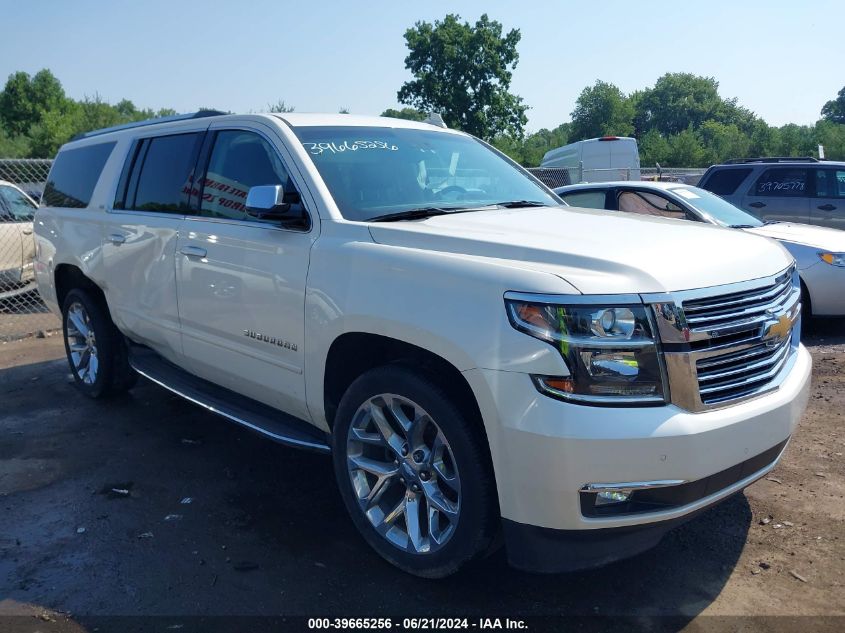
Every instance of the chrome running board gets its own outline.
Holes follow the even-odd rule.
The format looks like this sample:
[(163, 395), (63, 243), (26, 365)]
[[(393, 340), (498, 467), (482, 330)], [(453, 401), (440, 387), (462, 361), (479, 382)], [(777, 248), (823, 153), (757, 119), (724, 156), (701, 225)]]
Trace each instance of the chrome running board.
[(208, 410), (270, 438), (282, 444), (329, 454), (330, 449), (327, 435), (312, 425), (295, 417), (195, 376), (172, 364), (147, 347), (129, 343), (129, 362), (133, 369), (142, 376), (183, 398)]

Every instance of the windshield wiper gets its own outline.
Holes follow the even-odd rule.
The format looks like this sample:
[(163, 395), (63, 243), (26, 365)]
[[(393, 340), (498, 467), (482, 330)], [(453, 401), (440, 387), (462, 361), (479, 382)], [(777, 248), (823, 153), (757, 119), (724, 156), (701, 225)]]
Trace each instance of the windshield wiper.
[(751, 228), (757, 228), (758, 225), (744, 224), (736, 224), (734, 225), (730, 225), (730, 228), (740, 229)]
[(510, 201), (505, 201), (493, 203), (488, 206), (497, 206), (505, 208), (537, 207), (548, 207), (553, 206), (546, 203), (530, 200), (512, 200)]
[(377, 216), (367, 219), (371, 222), (388, 222), (419, 219), (459, 212), (467, 209), (463, 207), (423, 207)]

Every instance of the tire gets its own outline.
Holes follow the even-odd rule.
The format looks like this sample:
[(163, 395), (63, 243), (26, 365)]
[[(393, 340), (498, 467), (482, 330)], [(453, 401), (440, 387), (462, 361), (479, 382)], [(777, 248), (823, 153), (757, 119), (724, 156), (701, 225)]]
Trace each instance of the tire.
[(800, 289), (801, 295), (800, 295), (802, 306), (802, 311), (803, 315), (807, 320), (809, 325), (809, 320), (812, 319), (812, 308), (810, 295), (808, 290), (802, 278), (800, 282)]
[[(332, 432), (333, 461), (340, 493), (353, 522), (369, 545), (388, 562), (409, 573), (426, 578), (441, 578), (454, 573), (464, 565), (488, 551), (498, 531), (498, 510), (494, 479), (485, 436), (478, 421), (468, 419), (454, 400), (431, 378), (401, 365), (389, 365), (368, 371), (353, 382), (341, 399)], [(369, 495), (374, 503), (366, 509)], [(408, 432), (412, 420), (418, 421)]]
[(103, 302), (84, 289), (74, 289), (68, 292), (62, 307), (63, 332), (66, 354), (76, 386), (86, 396), (95, 399), (124, 392), (131, 388), (137, 380), (137, 375), (128, 364), (128, 352), (124, 338), (113, 323)]

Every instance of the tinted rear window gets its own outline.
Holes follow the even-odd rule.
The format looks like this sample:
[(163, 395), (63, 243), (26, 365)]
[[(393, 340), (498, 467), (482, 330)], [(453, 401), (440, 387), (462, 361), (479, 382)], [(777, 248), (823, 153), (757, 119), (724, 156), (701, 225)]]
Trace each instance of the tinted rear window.
[(182, 212), (188, 208), (192, 176), (200, 133), (188, 133), (154, 138), (143, 144), (131, 179), (129, 197), (133, 202), (127, 205), (131, 209), (164, 212)]
[(741, 169), (726, 169), (716, 170), (701, 187), (718, 195), (732, 195), (749, 174), (752, 170), (749, 168)]
[(60, 152), (53, 163), (43, 195), (43, 201), (46, 206), (73, 208), (84, 208), (88, 206), (94, 189), (104, 166), (116, 143), (110, 142), (71, 149)]

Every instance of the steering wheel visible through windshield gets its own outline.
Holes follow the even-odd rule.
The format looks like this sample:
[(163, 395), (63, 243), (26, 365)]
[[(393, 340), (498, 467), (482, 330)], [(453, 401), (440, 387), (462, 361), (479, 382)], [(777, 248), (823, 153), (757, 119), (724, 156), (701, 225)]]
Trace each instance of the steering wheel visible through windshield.
[(344, 218), (349, 220), (366, 221), (385, 216), (419, 209), (462, 210), (518, 201), (531, 205), (557, 206), (562, 203), (507, 160), (472, 137), (435, 130), (381, 127), (341, 126), (324, 127), (296, 126), (294, 131), (322, 177)]

